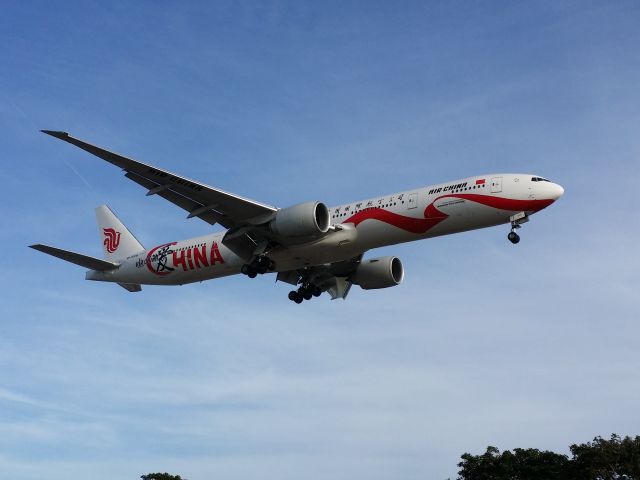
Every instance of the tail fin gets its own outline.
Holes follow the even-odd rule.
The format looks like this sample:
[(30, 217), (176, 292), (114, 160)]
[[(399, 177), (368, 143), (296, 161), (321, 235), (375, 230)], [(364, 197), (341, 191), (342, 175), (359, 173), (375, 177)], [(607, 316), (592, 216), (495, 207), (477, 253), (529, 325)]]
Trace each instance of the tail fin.
[(102, 205), (96, 208), (96, 217), (99, 230), (99, 234), (103, 244), (104, 258), (109, 261), (114, 261), (145, 250), (143, 246), (110, 209), (107, 205)]

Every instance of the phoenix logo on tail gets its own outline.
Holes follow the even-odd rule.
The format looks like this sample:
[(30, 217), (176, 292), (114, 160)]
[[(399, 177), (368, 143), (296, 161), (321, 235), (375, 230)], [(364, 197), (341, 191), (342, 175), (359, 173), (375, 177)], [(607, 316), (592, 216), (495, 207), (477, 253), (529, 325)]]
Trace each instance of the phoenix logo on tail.
[(104, 228), (103, 232), (105, 236), (103, 243), (109, 253), (113, 253), (117, 250), (120, 243), (120, 238), (121, 234), (112, 228)]

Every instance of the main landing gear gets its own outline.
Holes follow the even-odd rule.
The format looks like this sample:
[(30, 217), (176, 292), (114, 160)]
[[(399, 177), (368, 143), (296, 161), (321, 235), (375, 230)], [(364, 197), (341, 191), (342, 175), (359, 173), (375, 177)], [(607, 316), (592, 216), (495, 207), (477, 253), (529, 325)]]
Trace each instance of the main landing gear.
[(296, 290), (289, 291), (288, 297), (290, 300), (298, 304), (302, 303), (303, 300), (309, 300), (313, 297), (318, 297), (322, 294), (322, 290), (318, 287), (312, 284), (304, 284)]
[(241, 269), (241, 273), (245, 274), (250, 278), (255, 278), (259, 274), (263, 274), (267, 272), (275, 269), (275, 263), (265, 255), (261, 255), (254, 258), (250, 263), (242, 265)]

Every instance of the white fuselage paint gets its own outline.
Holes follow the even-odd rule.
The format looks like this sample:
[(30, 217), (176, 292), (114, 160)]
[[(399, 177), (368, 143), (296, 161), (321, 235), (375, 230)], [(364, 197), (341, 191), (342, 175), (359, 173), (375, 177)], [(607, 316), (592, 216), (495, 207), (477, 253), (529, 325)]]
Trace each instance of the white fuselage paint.
[[(292, 247), (282, 247), (269, 251), (269, 257), (276, 263), (276, 271), (286, 271), (347, 260), (374, 248), (509, 223), (511, 216), (520, 212), (530, 215), (553, 203), (564, 192), (561, 186), (545, 180), (532, 182), (533, 174), (494, 174), (468, 178), (337, 206), (330, 209), (332, 229), (321, 238)], [(155, 285), (179, 285), (237, 274), (245, 262), (222, 244), (223, 232), (171, 243), (164, 253), (158, 246), (120, 260), (119, 269), (105, 272), (89, 271), (86, 279), (124, 283)]]

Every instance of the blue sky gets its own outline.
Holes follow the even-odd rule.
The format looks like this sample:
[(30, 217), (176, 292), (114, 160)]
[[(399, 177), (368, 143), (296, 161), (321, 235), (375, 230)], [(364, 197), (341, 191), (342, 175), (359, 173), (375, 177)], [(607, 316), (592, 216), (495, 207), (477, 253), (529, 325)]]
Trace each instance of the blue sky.
[[(480, 453), (488, 445), (566, 450), (567, 445), (600, 435), (640, 433), (640, 322), (637, 189), (640, 151), (640, 7), (637, 2), (229, 2), (8, 2), (0, 19), (0, 50), (1, 243), (4, 254), (0, 332), (0, 473), (11, 479), (128, 479), (156, 470), (178, 473), (192, 480), (211, 478), (411, 479), (455, 477), (460, 453)], [(404, 285), (375, 293), (354, 289), (346, 302), (322, 299), (296, 306), (285, 298), (289, 289), (267, 276), (252, 280), (241, 277), (174, 288), (148, 287), (133, 295), (116, 286), (83, 281), (84, 270), (25, 248), (36, 241), (100, 256), (93, 208), (107, 202), (146, 245), (208, 233), (211, 228), (158, 198), (150, 198), (112, 166), (37, 131), (42, 128), (66, 130), (80, 138), (277, 207), (314, 199), (333, 204), (487, 172), (533, 172), (563, 184), (566, 196), (525, 226), (518, 247), (506, 242), (506, 226), (382, 249), (374, 254), (397, 254), (406, 266)]]

